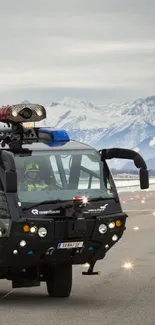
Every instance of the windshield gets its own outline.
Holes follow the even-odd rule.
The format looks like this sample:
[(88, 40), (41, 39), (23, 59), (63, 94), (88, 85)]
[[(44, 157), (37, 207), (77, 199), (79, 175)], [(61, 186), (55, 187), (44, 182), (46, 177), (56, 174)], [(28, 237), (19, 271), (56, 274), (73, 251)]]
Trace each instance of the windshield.
[(108, 198), (113, 197), (111, 190), (113, 184), (111, 179), (108, 175), (108, 170), (107, 165), (103, 169), (103, 164), (100, 160), (100, 155), (95, 150), (81, 151), (72, 150), (67, 151), (59, 150), (51, 150), (47, 151), (32, 151), (31, 155), (23, 154), (25, 155), (15, 155), (15, 161), (17, 170), (18, 186), (18, 194), (21, 203), (28, 202), (26, 203), (40, 202), (46, 200), (72, 200), (74, 196), (81, 195), (93, 198), (101, 197), (104, 198)]

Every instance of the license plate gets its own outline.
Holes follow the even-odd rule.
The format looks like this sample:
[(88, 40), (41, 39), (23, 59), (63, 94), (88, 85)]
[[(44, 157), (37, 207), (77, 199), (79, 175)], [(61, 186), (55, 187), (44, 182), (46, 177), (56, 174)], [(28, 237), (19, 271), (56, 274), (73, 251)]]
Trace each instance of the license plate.
[(63, 243), (59, 243), (57, 247), (59, 249), (68, 249), (75, 248), (79, 248), (83, 247), (83, 242), (65, 242)]

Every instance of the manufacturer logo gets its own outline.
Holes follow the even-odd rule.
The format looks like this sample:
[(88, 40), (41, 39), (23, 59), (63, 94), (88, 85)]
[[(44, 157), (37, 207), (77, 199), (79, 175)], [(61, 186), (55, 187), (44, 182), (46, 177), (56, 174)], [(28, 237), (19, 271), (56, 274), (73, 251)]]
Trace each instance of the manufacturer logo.
[(94, 209), (89, 209), (86, 211), (83, 212), (85, 213), (95, 213), (99, 212), (97, 213), (105, 211), (108, 205), (108, 204), (103, 205), (105, 206), (100, 206), (100, 208)]
[(39, 211), (38, 209), (35, 209), (31, 210), (32, 214), (36, 215), (40, 215), (47, 214), (45, 215), (50, 214), (60, 214), (60, 210), (53, 210), (43, 211)]
[(107, 207), (109, 205), (107, 204), (103, 205), (105, 206), (100, 206), (100, 209), (104, 211)]
[(39, 211), (36, 209), (34, 209), (31, 211), (34, 215), (38, 215)]

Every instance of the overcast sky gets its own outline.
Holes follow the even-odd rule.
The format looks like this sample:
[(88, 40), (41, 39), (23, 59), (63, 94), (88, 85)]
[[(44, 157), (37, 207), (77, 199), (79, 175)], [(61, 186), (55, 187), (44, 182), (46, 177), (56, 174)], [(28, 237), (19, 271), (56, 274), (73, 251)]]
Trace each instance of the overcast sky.
[(155, 0), (28, 0), (0, 0), (0, 104), (8, 104), (18, 102), (26, 99), (46, 103), (64, 96), (85, 99), (95, 103), (119, 102), (155, 94)]

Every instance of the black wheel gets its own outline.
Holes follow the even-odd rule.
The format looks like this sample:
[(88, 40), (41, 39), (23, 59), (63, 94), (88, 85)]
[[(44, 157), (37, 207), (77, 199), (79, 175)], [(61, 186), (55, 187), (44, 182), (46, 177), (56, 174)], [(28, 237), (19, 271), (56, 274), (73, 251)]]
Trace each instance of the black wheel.
[(68, 264), (64, 265), (59, 265), (52, 268), (51, 273), (48, 277), (46, 282), (47, 288), (48, 293), (50, 297), (69, 297), (71, 292), (72, 286), (72, 266), (71, 264)]

